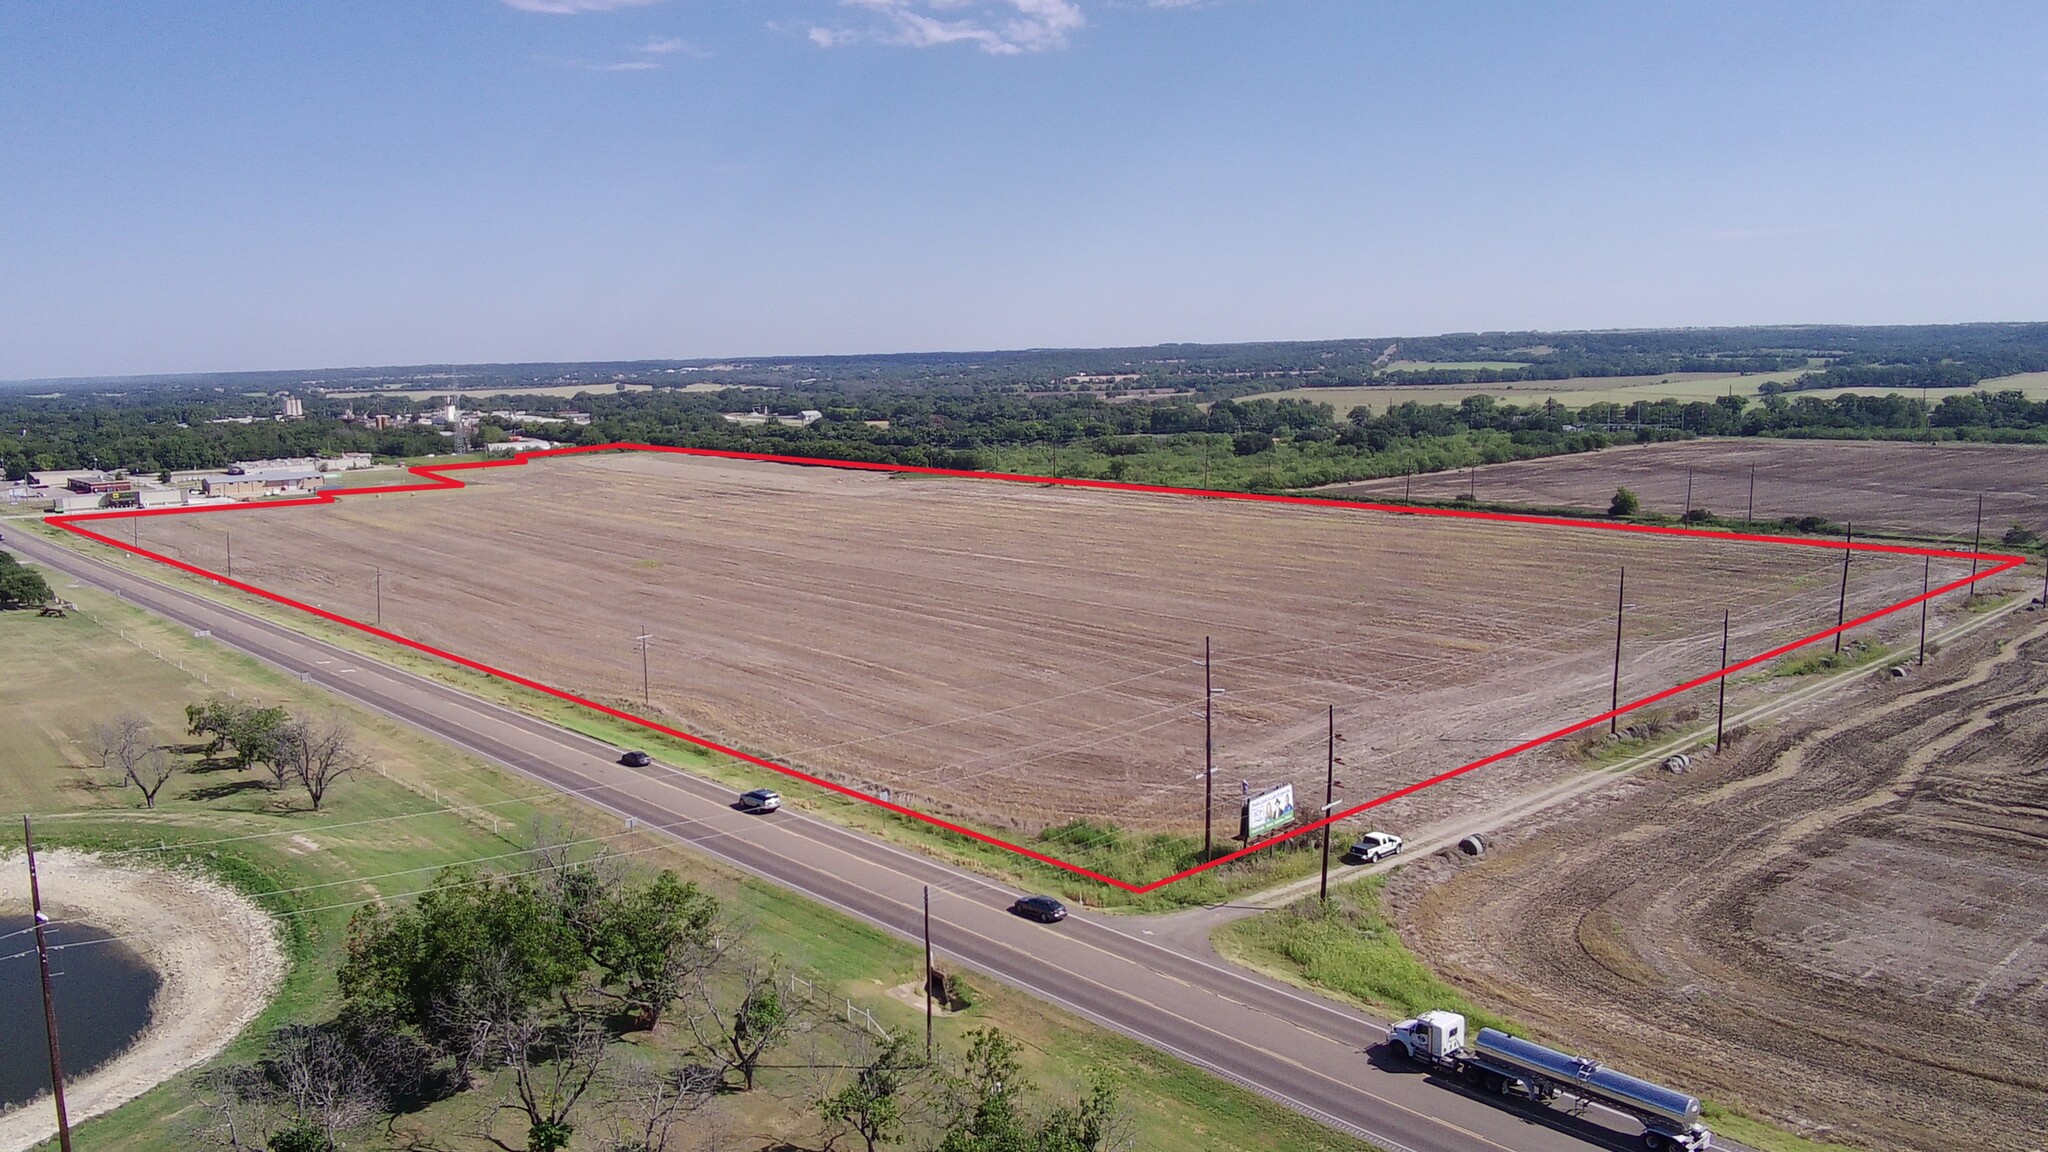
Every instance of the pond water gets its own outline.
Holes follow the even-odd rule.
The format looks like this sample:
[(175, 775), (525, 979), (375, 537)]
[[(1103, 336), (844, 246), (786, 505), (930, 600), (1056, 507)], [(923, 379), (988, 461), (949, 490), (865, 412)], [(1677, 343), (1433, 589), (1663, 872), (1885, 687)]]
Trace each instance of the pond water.
[[(124, 1050), (149, 1022), (151, 1001), (160, 985), (159, 977), (135, 952), (89, 924), (63, 923), (46, 929), (49, 945), (81, 945), (50, 953), (62, 1056), (68, 1084)], [(0, 913), (0, 1039), (0, 1109), (17, 1105), (49, 1089), (49, 1074), (40, 980), (29, 916)]]

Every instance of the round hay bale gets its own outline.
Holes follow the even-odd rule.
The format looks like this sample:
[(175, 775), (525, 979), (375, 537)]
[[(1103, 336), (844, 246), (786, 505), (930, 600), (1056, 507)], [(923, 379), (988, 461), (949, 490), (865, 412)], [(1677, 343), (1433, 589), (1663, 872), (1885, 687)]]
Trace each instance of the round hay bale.
[(1482, 836), (1478, 834), (1471, 834), (1459, 840), (1457, 844), (1458, 850), (1469, 856), (1477, 857), (1483, 855), (1486, 849), (1486, 844)]

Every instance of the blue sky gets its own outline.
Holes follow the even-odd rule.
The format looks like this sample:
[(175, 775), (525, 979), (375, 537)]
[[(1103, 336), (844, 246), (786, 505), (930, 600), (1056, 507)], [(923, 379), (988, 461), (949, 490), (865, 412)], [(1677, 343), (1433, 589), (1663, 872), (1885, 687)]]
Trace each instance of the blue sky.
[(0, 377), (463, 361), (717, 356), (1341, 337), (1491, 329), (2048, 318), (2048, 4), (1375, 3), (1359, 0), (313, 0), (8, 2), (0, 5)]

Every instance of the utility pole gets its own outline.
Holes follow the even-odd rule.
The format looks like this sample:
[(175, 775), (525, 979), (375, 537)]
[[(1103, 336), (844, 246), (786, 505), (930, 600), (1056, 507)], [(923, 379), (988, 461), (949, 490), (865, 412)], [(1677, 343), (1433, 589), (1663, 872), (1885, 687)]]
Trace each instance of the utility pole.
[(1724, 619), (1723, 638), (1721, 648), (1721, 674), (1718, 680), (1718, 694), (1715, 750), (1717, 754), (1723, 749), (1726, 689), (1726, 676), (1728, 660), (1729, 636), (1729, 613), (1724, 609)]
[(232, 538), (231, 531), (226, 532), (226, 568), (225, 575), (232, 579)]
[(933, 978), (930, 908), (930, 886), (925, 884), (923, 892), (923, 926), (925, 953), (924, 980), (926, 1027), (926, 1056), (928, 1060), (932, 1057), (934, 1045), (933, 1032)]
[(1846, 594), (1850, 559), (1852, 550), (1849, 546), (1853, 541), (1853, 523), (1846, 526), (1845, 546), (1838, 604), (1837, 629), (1834, 634), (1834, 653), (1839, 654), (1842, 647), (1842, 634), (1840, 630), (1845, 618)]
[(1620, 571), (1618, 583), (1614, 659), (1610, 711), (1617, 713), (1610, 716), (1610, 735), (1618, 735), (1618, 697), (1619, 665), (1621, 653), (1623, 617), (1625, 594), (1625, 565)]
[(1749, 490), (1746, 520), (1754, 524), (1755, 468), (1752, 464), (1749, 471)]
[(1976, 525), (1973, 535), (1971, 570), (1971, 581), (1966, 599), (1973, 601), (1977, 591), (1975, 580), (1978, 570), (1978, 561), (1975, 554), (1980, 551), (1983, 507), (1983, 497), (1981, 492), (1977, 500)]
[(1692, 507), (1694, 472), (1693, 468), (1689, 466), (1688, 471), (1685, 500), (1684, 515), (1689, 515)]
[(59, 1140), (62, 1152), (71, 1152), (72, 1147), (64, 1091), (64, 1082), (45, 928), (49, 918), (42, 912), (30, 817), (23, 814), (24, 837), (31, 888), (34, 934), (39, 962), (52, 1088), (58, 1123)]
[(1926, 628), (1928, 609), (1928, 601), (1926, 597), (1929, 589), (1931, 572), (1931, 556), (1923, 557), (1923, 591), (1920, 603), (1920, 613), (1918, 666), (1924, 666), (1926, 653)]
[(375, 624), (381, 628), (381, 568), (376, 568), (375, 573)]
[(648, 652), (653, 638), (653, 633), (646, 631), (644, 624), (642, 633), (635, 637), (636, 646), (642, 656), (643, 672), (643, 705), (651, 709), (651, 687)]
[(1404, 501), (1408, 500), (1412, 500), (1412, 485), (1414, 474), (1414, 470), (1411, 466), (1407, 474), (1406, 483), (1404, 493)]
[(1211, 639), (1206, 636), (1203, 661), (1204, 673), (1205, 770), (1204, 861), (1211, 859), (1213, 844), (1213, 694), (1211, 664)]
[[(1326, 764), (1326, 792), (1322, 815), (1327, 821), (1334, 806), (1334, 766), (1336, 762), (1334, 747), (1336, 740), (1334, 725), (1334, 705), (1330, 705), (1328, 712), (1328, 754)], [(1328, 897), (1328, 881), (1331, 837), (1331, 824), (1325, 823), (1322, 829), (1321, 860), (1321, 876), (1319, 892), (1319, 899), (1326, 904)]]

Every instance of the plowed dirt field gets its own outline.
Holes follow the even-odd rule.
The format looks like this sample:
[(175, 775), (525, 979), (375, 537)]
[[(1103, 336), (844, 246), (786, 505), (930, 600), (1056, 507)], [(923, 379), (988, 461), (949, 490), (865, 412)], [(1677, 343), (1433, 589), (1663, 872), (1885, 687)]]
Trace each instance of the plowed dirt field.
[[(1985, 542), (1993, 545), (2015, 520), (2048, 534), (2048, 523), (2039, 522), (2048, 485), (2048, 446), (1794, 440), (1749, 438), (1656, 444), (1480, 467), (1475, 476), (1452, 471), (1413, 477), (1412, 492), (1416, 499), (1446, 500), (1469, 491), (1482, 502), (1605, 511), (1617, 487), (1627, 487), (1640, 496), (1644, 510), (1678, 516), (1685, 510), (1689, 483), (1692, 506), (1737, 519), (1750, 513), (1754, 474), (1754, 516), (1759, 520), (1820, 516), (1868, 530), (1915, 533), (1967, 543), (1975, 530), (1978, 496), (1983, 495)], [(1398, 497), (1408, 490), (1409, 479), (1401, 477), (1333, 487), (1326, 494), (1362, 499)]]
[[(643, 633), (653, 712), (708, 736), (996, 830), (1031, 829), (1081, 816), (1151, 830), (1201, 827), (1203, 639), (1214, 638), (1218, 823), (1234, 832), (1239, 788), (1292, 781), (1308, 796), (1321, 792), (1326, 704), (1346, 735), (1345, 797), (1367, 799), (1607, 708), (1618, 569), (1628, 567), (1623, 701), (1716, 668), (1723, 609), (1732, 611), (1736, 659), (1834, 624), (1841, 552), (1390, 514), (641, 454), (542, 459), (520, 467), (460, 473), (467, 491), (350, 496), (333, 505), (145, 519), (141, 543), (220, 571), (232, 530), (233, 576), (604, 701), (641, 709)], [(1417, 795), (1381, 822), (1438, 814), (1564, 765), (1525, 757)], [(1850, 584), (1850, 616), (1919, 592), (1920, 559), (1859, 554)], [(1935, 582), (1966, 575), (1968, 562), (1936, 561)]]

